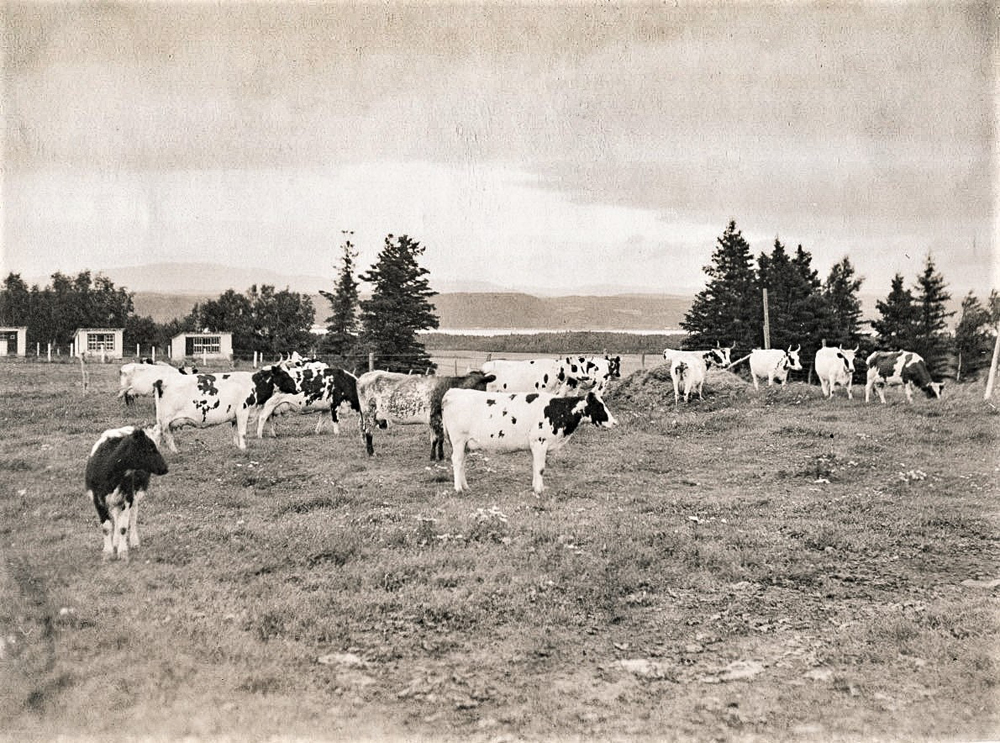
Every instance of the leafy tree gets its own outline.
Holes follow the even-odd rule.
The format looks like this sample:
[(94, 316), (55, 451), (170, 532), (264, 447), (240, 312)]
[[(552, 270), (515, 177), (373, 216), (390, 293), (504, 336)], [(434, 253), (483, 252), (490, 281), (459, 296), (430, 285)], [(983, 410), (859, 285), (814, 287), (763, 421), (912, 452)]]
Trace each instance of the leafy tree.
[(359, 283), (355, 276), (355, 267), (358, 254), (348, 236), (354, 233), (344, 231), (346, 235), (341, 254), (341, 263), (334, 292), (320, 291), (320, 294), (331, 304), (331, 314), (326, 320), (326, 333), (321, 344), (321, 350), (325, 353), (332, 354), (345, 360), (353, 359), (356, 355), (358, 339), (357, 335), (358, 327)]
[(10, 273), (6, 278), (0, 291), (0, 324), (8, 326), (27, 326), (31, 316), (31, 294), (28, 287), (19, 274)]
[(864, 278), (855, 277), (855, 270), (849, 258), (846, 256), (833, 266), (823, 286), (822, 294), (826, 302), (828, 324), (826, 338), (830, 345), (853, 346), (860, 333), (862, 310), (858, 294)]
[(705, 288), (697, 294), (680, 325), (689, 335), (688, 346), (699, 348), (734, 343), (743, 349), (761, 345), (760, 325), (762, 316), (762, 304), (758, 294), (757, 283), (750, 246), (737, 229), (735, 220), (730, 220), (722, 236), (717, 239), (717, 246), (712, 255), (712, 263), (703, 269), (709, 278)]
[[(989, 366), (996, 335), (996, 318), (986, 306), (970, 291), (963, 300), (960, 319), (955, 331), (955, 344), (958, 357), (958, 378), (974, 378), (980, 371)], [(988, 302), (995, 307), (1000, 304), (1000, 297), (994, 289)]]
[(892, 279), (890, 292), (886, 299), (876, 301), (876, 310), (880, 313), (880, 318), (872, 321), (871, 325), (877, 336), (877, 344), (884, 350), (913, 350), (916, 335), (917, 311), (912, 293), (904, 287), (904, 277), (897, 273)]
[(942, 275), (938, 272), (931, 256), (927, 254), (924, 271), (918, 276), (914, 298), (917, 311), (915, 326), (916, 337), (912, 349), (924, 357), (933, 376), (938, 377), (947, 374), (949, 363), (949, 356), (953, 348), (952, 337), (948, 331), (947, 322), (956, 312), (947, 310), (946, 304), (951, 298)]
[(158, 345), (159, 327), (151, 316), (138, 316), (133, 313), (129, 315), (125, 322), (123, 338), (124, 350), (127, 356), (130, 349), (134, 349), (137, 344), (142, 354), (148, 353), (150, 347)]
[(313, 346), (314, 337), (310, 331), (315, 315), (311, 299), (307, 296), (286, 289), (276, 293), (271, 285), (253, 285), (243, 295), (229, 289), (218, 298), (195, 306), (185, 322), (196, 331), (229, 332), (233, 334), (233, 351), (235, 356), (250, 357), (255, 351), (273, 356), (294, 351), (306, 352)]
[(439, 320), (429, 299), (437, 294), (429, 286), (426, 276), (429, 272), (417, 263), (425, 248), (404, 234), (396, 238), (390, 234), (385, 239), (384, 246), (375, 265), (359, 278), (373, 285), (372, 297), (360, 303), (362, 328), (360, 344), (365, 352), (375, 352), (377, 367), (395, 371), (403, 371), (433, 369), (434, 365), (417, 337), (418, 331), (439, 328)]

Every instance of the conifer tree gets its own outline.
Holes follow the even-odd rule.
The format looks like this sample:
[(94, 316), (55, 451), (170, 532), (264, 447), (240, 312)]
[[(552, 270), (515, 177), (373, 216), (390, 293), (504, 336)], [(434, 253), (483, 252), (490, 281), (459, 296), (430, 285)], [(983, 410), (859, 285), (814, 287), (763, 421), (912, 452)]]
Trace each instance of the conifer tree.
[(949, 374), (949, 356), (953, 349), (953, 339), (948, 331), (947, 322), (949, 318), (955, 315), (955, 311), (948, 311), (946, 304), (951, 298), (942, 275), (937, 270), (932, 257), (929, 253), (925, 260), (924, 271), (918, 276), (914, 298), (917, 310), (915, 343), (912, 349), (923, 356), (933, 377), (938, 378)]
[(705, 288), (697, 294), (680, 325), (689, 335), (687, 346), (694, 348), (703, 348), (734, 343), (741, 348), (748, 349), (761, 345), (760, 325), (762, 316), (762, 305), (757, 290), (756, 276), (749, 244), (736, 227), (735, 220), (730, 220), (721, 238), (717, 238), (717, 246), (712, 255), (712, 263), (703, 268), (708, 277)]
[(390, 234), (385, 239), (384, 246), (375, 265), (359, 278), (373, 285), (372, 297), (360, 303), (362, 328), (360, 343), (364, 350), (375, 354), (377, 368), (393, 371), (424, 371), (435, 367), (417, 336), (418, 331), (439, 328), (439, 320), (429, 299), (437, 294), (430, 287), (426, 277), (429, 272), (418, 264), (418, 259), (424, 252), (425, 248), (404, 234), (396, 238)]
[(876, 301), (876, 310), (880, 313), (880, 318), (872, 321), (871, 325), (877, 336), (877, 344), (881, 350), (915, 350), (913, 347), (916, 335), (917, 310), (912, 293), (904, 287), (904, 277), (897, 273), (892, 279), (890, 292), (886, 299)]
[(853, 346), (860, 333), (862, 310), (858, 294), (864, 278), (855, 277), (855, 270), (849, 258), (846, 256), (833, 266), (824, 284), (822, 293), (826, 303), (828, 316), (827, 332), (824, 336), (830, 345)]
[[(990, 364), (993, 347), (995, 341), (996, 325), (988, 308), (970, 291), (963, 300), (960, 319), (955, 331), (955, 343), (958, 356), (958, 373), (959, 379), (973, 378)], [(996, 301), (996, 291), (994, 289), (990, 300)]]
[(355, 275), (358, 254), (350, 238), (354, 231), (344, 231), (345, 238), (341, 250), (341, 263), (333, 293), (321, 290), (320, 294), (331, 304), (331, 314), (326, 320), (326, 332), (321, 347), (322, 352), (337, 356), (349, 363), (355, 359), (357, 343), (359, 291), (359, 283)]

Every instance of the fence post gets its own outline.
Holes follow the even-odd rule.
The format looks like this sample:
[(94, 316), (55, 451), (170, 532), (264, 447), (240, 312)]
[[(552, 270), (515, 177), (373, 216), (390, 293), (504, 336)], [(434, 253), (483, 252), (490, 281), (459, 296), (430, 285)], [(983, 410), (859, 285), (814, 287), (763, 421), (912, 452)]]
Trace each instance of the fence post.
[(984, 400), (988, 400), (991, 398), (997, 374), (998, 360), (1000, 356), (1000, 326), (997, 327), (997, 337), (995, 343), (985, 391)]
[(645, 367), (645, 352), (641, 353), (641, 368), (644, 369)]
[(374, 371), (375, 367), (375, 356), (374, 352), (369, 352), (368, 357), (368, 371)]
[(151, 348), (151, 357), (154, 362), (156, 361), (156, 347), (154, 344)]
[(52, 345), (50, 341), (47, 345), (47, 359), (50, 364), (52, 361)]
[(487, 353), (486, 358), (486, 362), (490, 362), (492, 359), (492, 353)]
[(763, 328), (764, 338), (764, 349), (770, 349), (770, 332), (769, 319), (768, 296), (767, 288), (763, 288), (763, 316), (764, 324)]

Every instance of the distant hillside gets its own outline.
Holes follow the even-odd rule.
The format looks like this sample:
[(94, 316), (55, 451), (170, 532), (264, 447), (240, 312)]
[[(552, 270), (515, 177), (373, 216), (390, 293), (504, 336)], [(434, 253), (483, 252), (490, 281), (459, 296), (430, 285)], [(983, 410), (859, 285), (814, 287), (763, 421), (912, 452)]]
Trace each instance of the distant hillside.
[[(677, 328), (692, 299), (688, 297), (669, 295), (636, 295), (537, 297), (527, 294), (490, 292), (478, 293), (467, 292), (440, 294), (433, 298), (442, 329), (516, 328), (562, 330), (664, 330)], [(186, 316), (196, 303), (216, 298), (220, 294), (176, 294), (136, 292), (134, 296), (135, 312), (141, 316), (149, 315), (160, 323)], [(319, 294), (311, 295), (316, 312), (316, 323), (322, 325), (329, 312), (329, 303)]]

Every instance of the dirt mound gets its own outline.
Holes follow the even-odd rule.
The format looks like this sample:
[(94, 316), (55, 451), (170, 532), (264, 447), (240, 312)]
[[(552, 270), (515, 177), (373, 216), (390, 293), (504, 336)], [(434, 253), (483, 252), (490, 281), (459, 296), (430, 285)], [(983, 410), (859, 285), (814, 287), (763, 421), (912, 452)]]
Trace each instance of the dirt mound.
[[(640, 370), (624, 378), (604, 395), (610, 401), (623, 401), (642, 404), (660, 405), (673, 403), (673, 385), (669, 365), (661, 365)], [(725, 400), (744, 397), (752, 385), (732, 372), (713, 368), (708, 370), (703, 390), (706, 399), (716, 398)]]

